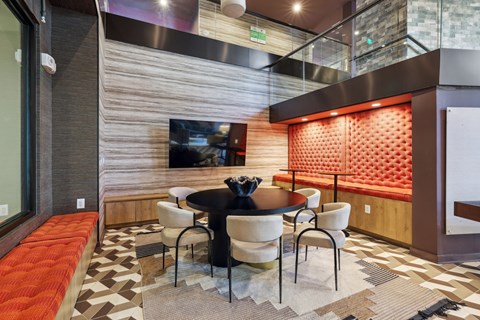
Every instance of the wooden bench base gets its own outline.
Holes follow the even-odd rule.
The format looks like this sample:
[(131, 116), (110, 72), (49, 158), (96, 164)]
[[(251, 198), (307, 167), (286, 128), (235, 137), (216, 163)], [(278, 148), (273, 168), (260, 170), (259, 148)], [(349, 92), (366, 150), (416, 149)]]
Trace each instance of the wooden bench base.
[(66, 292), (64, 298), (56, 315), (55, 319), (58, 320), (70, 319), (73, 314), (75, 305), (82, 287), (84, 281), (87, 273), (87, 271), (97, 243), (97, 227), (93, 231), (85, 247), (84, 251)]
[[(412, 242), (412, 206), (410, 202), (377, 197), (341, 191), (338, 191), (337, 200), (343, 202), (347, 202), (351, 204), (352, 208), (349, 221), (349, 227), (355, 230), (371, 235), (377, 236), (382, 239), (391, 241), (397, 244), (408, 247)], [(333, 202), (333, 190), (318, 188), (321, 192), (320, 204)], [(273, 184), (288, 190), (292, 187), (290, 182), (274, 181)], [(313, 187), (300, 184), (296, 184), (296, 189), (307, 188)], [(370, 205), (370, 214), (365, 213), (365, 205)]]

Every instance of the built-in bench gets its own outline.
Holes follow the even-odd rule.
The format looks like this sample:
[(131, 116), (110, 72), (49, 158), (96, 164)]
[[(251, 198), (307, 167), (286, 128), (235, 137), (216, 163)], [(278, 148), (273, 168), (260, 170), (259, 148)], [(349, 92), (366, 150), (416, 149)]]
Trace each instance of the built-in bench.
[[(400, 188), (367, 184), (357, 183), (345, 181), (339, 178), (337, 189), (338, 191), (338, 201), (344, 201), (350, 203), (352, 207), (349, 223), (350, 228), (359, 231), (381, 237), (401, 245), (407, 246), (411, 244), (411, 236), (412, 232), (411, 227), (411, 208), (412, 190), (409, 188)], [(295, 183), (296, 189), (311, 187), (316, 188), (322, 191), (321, 204), (333, 201), (333, 179), (304, 176), (296, 176)], [(290, 188), (292, 179), (291, 175), (287, 174), (278, 174), (273, 177), (273, 183), (286, 189)], [(366, 213), (365, 205), (370, 206), (370, 213)]]
[(76, 300), (80, 291), (95, 247), (97, 243), (98, 217), (98, 212), (86, 212), (82, 213), (59, 215), (51, 218), (26, 238), (16, 247), (0, 260), (0, 319), (18, 320), (22, 319), (70, 319), (73, 313)]

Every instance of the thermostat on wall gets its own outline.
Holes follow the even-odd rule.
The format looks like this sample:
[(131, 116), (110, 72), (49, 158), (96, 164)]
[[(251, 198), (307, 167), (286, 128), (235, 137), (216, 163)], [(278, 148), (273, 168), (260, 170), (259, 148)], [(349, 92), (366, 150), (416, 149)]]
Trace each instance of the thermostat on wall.
[(46, 53), (41, 53), (41, 64), (47, 73), (51, 74), (55, 74), (56, 70), (56, 65), (55, 60), (53, 57)]

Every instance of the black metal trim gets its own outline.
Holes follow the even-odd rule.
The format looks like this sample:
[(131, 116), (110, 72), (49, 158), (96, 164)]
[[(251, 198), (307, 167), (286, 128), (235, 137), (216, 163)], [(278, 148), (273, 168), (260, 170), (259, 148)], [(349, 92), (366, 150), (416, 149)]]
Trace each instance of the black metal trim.
[(36, 181), (35, 172), (36, 174), (36, 84), (38, 60), (38, 54), (36, 36), (38, 32), (38, 28), (33, 18), (29, 9), (23, 1), (13, 0), (3, 0), (22, 25), (22, 61), (23, 65), (22, 70), (22, 96), (21, 105), (22, 111), (21, 124), (22, 128), (21, 167), (21, 193), (22, 211), (9, 218), (0, 224), (0, 237), (5, 235), (35, 215)]

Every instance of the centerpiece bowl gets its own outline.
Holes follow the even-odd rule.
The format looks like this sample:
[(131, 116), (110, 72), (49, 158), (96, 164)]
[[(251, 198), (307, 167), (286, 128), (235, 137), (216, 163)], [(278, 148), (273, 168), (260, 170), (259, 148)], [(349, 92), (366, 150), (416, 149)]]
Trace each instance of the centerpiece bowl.
[(246, 176), (242, 176), (238, 177), (231, 177), (224, 180), (225, 183), (234, 194), (239, 197), (249, 197), (256, 190), (258, 186), (263, 180), (262, 178), (256, 177), (251, 178)]

